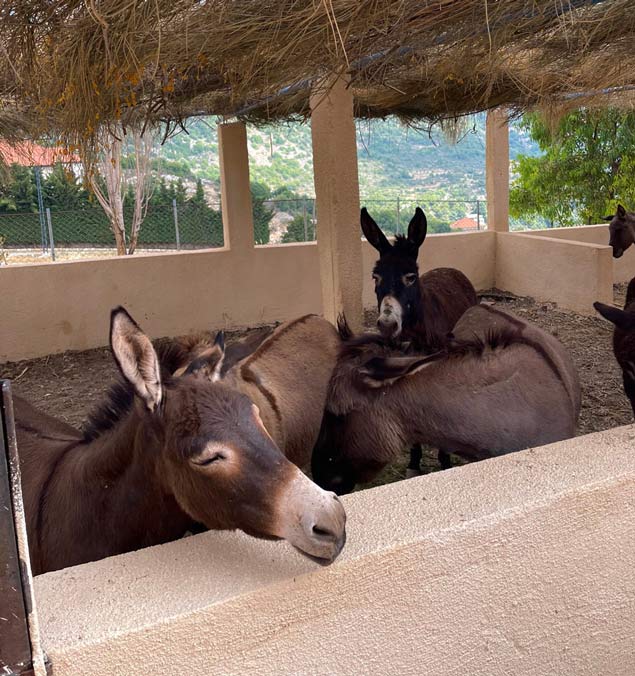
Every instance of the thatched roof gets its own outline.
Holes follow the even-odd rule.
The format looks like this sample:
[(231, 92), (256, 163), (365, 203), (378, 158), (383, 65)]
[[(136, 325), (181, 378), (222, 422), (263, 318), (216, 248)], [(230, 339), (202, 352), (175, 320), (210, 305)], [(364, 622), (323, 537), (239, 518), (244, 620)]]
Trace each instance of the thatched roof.
[(372, 118), (395, 114), (406, 120), (450, 118), (500, 105), (518, 110), (530, 107), (632, 102), (631, 88), (635, 88), (635, 10), (633, 0), (279, 0), (90, 0), (7, 0), (0, 5), (0, 102), (0, 124), (17, 109), (28, 110), (41, 130), (54, 127), (70, 140), (89, 140), (100, 123), (140, 114), (143, 118), (178, 121), (191, 115), (210, 114), (239, 117), (256, 122), (283, 120), (306, 116), (311, 86), (330, 73), (347, 72), (351, 75), (358, 116)]

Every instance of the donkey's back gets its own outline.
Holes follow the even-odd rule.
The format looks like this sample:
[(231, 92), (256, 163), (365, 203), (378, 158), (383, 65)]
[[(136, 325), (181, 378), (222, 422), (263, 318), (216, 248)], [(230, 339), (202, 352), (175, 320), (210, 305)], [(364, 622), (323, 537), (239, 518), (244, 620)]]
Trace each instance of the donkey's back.
[(253, 354), (233, 368), (231, 374), (233, 382), (249, 396), (259, 406), (265, 427), (288, 458), (301, 467), (309, 463), (312, 449), (318, 436), (326, 400), (329, 382), (335, 365), (340, 345), (339, 337), (334, 327), (326, 320), (316, 315), (307, 315), (279, 326), (258, 348)]
[(413, 332), (419, 339), (423, 338), (421, 348), (428, 350), (441, 349), (447, 343), (448, 335), (453, 329), (457, 322), (470, 307), (477, 305), (478, 299), (474, 287), (467, 277), (459, 270), (452, 268), (435, 268), (421, 275), (419, 281), (421, 296), (416, 325)]

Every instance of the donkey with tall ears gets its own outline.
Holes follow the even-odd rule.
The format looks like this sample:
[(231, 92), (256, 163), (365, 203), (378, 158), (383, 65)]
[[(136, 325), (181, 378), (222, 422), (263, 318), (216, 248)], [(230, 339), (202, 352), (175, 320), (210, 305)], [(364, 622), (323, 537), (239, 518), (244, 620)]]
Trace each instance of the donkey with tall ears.
[[(368, 242), (381, 254), (374, 267), (373, 276), (379, 311), (377, 325), (384, 338), (393, 340), (400, 339), (409, 343), (415, 351), (429, 353), (442, 349), (448, 344), (448, 338), (454, 326), (467, 309), (478, 303), (476, 292), (472, 284), (461, 271), (451, 268), (436, 268), (420, 276), (417, 259), (419, 250), (427, 235), (427, 220), (422, 209), (417, 207), (408, 227), (408, 236), (397, 235), (393, 246), (364, 207), (361, 211), (361, 228)], [(420, 475), (421, 447), (417, 445), (412, 449), (407, 476)], [(441, 453), (440, 458), (446, 465), (449, 461), (447, 454)]]
[(618, 205), (615, 215), (605, 217), (604, 220), (609, 222), (609, 246), (611, 246), (613, 251), (613, 257), (620, 258), (623, 254), (631, 245), (635, 243), (635, 213), (626, 211), (622, 205)]
[(464, 274), (454, 268), (436, 268), (420, 276), (417, 259), (419, 250), (427, 235), (427, 220), (422, 209), (417, 207), (414, 215), (409, 224), (407, 236), (397, 235), (393, 245), (364, 207), (361, 211), (361, 228), (368, 242), (381, 254), (374, 267), (373, 276), (379, 311), (377, 323), (381, 333), (387, 338), (411, 341), (415, 350), (431, 352), (445, 346), (449, 334), (458, 320), (468, 308), (479, 303), (474, 287)]
[(622, 370), (624, 391), (630, 402), (635, 416), (635, 278), (632, 278), (628, 285), (624, 310), (599, 302), (595, 302), (594, 307), (599, 314), (614, 324), (613, 347), (615, 357)]
[[(317, 487), (285, 456), (263, 424), (256, 403), (238, 388), (220, 380), (225, 346), (221, 338), (176, 375), (167, 373), (165, 363), (146, 335), (122, 307), (112, 312), (110, 338), (112, 353), (123, 377), (83, 434), (64, 423), (39, 412), (22, 399), (15, 397), (17, 433), (29, 543), (33, 569), (37, 574), (177, 539), (198, 522), (210, 529), (240, 529), (254, 537), (286, 539), (302, 553), (324, 564), (336, 559), (345, 542), (345, 512), (335, 495)], [(258, 383), (267, 384), (264, 372)]]

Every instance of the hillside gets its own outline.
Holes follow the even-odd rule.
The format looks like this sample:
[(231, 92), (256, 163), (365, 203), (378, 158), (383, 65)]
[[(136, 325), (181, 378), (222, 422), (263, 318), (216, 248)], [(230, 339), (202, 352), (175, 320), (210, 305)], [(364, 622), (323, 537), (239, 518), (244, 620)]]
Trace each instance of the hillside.
[[(361, 194), (364, 199), (393, 199), (397, 196), (414, 198), (471, 200), (482, 199), (485, 193), (485, 116), (480, 115), (471, 120), (473, 124), (456, 145), (450, 144), (439, 131), (432, 134), (403, 127), (395, 120), (362, 122), (358, 126), (358, 150)], [(248, 129), (252, 180), (264, 183), (272, 189), (284, 187), (300, 194), (313, 195), (311, 135), (309, 125), (292, 124)], [(215, 121), (210, 118), (192, 121), (184, 132), (172, 138), (164, 145), (162, 153), (167, 172), (217, 181), (219, 177), (217, 139)], [(531, 154), (537, 153), (537, 147), (517, 125), (512, 125), (510, 132), (510, 155), (513, 159), (518, 153)]]

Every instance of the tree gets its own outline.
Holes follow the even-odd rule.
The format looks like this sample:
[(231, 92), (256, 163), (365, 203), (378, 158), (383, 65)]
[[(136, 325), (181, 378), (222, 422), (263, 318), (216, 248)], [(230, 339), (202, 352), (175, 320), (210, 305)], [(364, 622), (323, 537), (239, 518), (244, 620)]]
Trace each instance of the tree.
[(59, 163), (54, 166), (52, 171), (43, 182), (43, 193), (45, 204), (53, 210), (79, 210), (86, 206), (87, 202), (87, 195), (71, 169)]
[(13, 210), (19, 212), (37, 212), (37, 197), (33, 171), (31, 168), (21, 166), (14, 164), (11, 168), (11, 175), (6, 195), (8, 210)]
[[(147, 212), (149, 201), (152, 193), (151, 186), (150, 158), (155, 139), (155, 133), (148, 128), (130, 127), (125, 134), (123, 128), (119, 127), (114, 129), (104, 128), (101, 135), (102, 152), (98, 164), (99, 174), (91, 167), (87, 167), (86, 171), (92, 190), (109, 219), (119, 255), (133, 254), (136, 249), (140, 229)], [(133, 178), (128, 182), (124, 176), (122, 165), (122, 152), (126, 140), (133, 151)], [(126, 193), (133, 196), (130, 223), (127, 234), (124, 207), (124, 197)]]
[(252, 208), (254, 227), (254, 240), (256, 244), (265, 244), (269, 243), (270, 237), (269, 224), (273, 217), (273, 212), (265, 203), (270, 197), (270, 189), (265, 184), (257, 182), (251, 183), (252, 203)]
[(284, 243), (311, 241), (315, 240), (315, 225), (312, 220), (310, 212), (306, 214), (306, 237), (305, 234), (305, 221), (304, 214), (299, 214), (295, 216), (288, 226), (287, 230), (283, 236), (282, 241)]
[(587, 223), (600, 222), (603, 216), (614, 211), (618, 201), (633, 203), (635, 199), (635, 114), (609, 109), (601, 111), (582, 109), (564, 117), (553, 132), (538, 114), (533, 113), (524, 116), (522, 125), (539, 145), (544, 154), (537, 157), (519, 155), (513, 167), (516, 177), (510, 190), (510, 213), (511, 217), (542, 216), (559, 225), (571, 225), (580, 220)]

